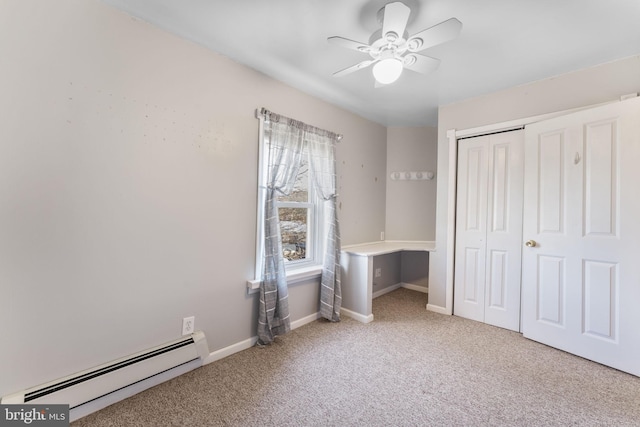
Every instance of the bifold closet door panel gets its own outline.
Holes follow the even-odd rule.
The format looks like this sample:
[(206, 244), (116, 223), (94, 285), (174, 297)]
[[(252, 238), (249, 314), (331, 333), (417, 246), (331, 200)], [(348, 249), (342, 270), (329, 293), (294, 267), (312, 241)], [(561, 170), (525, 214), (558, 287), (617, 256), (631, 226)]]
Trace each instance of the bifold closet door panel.
[(522, 130), (458, 140), (458, 171), (456, 217), (456, 237), (454, 291), (454, 314), (464, 317), (517, 331), (520, 326), (520, 278), (522, 223), (523, 148), (524, 135)]
[(484, 321), (486, 258), (487, 215), (488, 152), (489, 136), (465, 139), (458, 142), (458, 167), (456, 213), (456, 235), (454, 287), (454, 314), (463, 317), (479, 321)]
[(524, 158), (524, 130), (520, 130), (491, 135), (489, 141), (489, 164), (487, 216), (485, 308), (485, 323), (516, 331), (520, 331), (520, 307), (521, 273)]

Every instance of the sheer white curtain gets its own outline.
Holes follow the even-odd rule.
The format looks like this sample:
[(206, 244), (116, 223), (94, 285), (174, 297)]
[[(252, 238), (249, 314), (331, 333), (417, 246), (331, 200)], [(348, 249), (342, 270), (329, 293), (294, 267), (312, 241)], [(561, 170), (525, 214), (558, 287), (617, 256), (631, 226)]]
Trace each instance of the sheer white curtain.
[(260, 292), (258, 327), (259, 344), (269, 344), (276, 336), (284, 334), (290, 330), (290, 321), (288, 305), (288, 294), (277, 208), (275, 203), (279, 194), (289, 195), (293, 188), (300, 166), (305, 145), (310, 154), (310, 170), (314, 187), (320, 198), (324, 200), (327, 220), (324, 264), (321, 281), (321, 315), (330, 321), (339, 321), (341, 304), (340, 262), (340, 236), (337, 217), (336, 200), (335, 143), (339, 137), (335, 134), (310, 126), (298, 121), (267, 112), (264, 129), (265, 138), (269, 140), (267, 181), (266, 185), (264, 269)]
[(335, 140), (330, 133), (320, 132), (313, 133), (309, 132), (305, 136), (310, 154), (310, 168), (315, 190), (325, 204), (325, 216), (327, 224), (327, 228), (323, 269), (321, 280), (320, 312), (323, 318), (333, 321), (339, 321), (342, 301), (340, 271), (340, 236), (336, 205), (337, 194), (336, 189)]
[(268, 344), (278, 335), (282, 335), (290, 331), (290, 321), (288, 305), (288, 293), (285, 268), (282, 253), (282, 244), (277, 207), (275, 203), (279, 194), (289, 195), (293, 188), (300, 166), (304, 147), (303, 130), (285, 122), (281, 123), (274, 120), (269, 120), (264, 127), (265, 138), (269, 140), (266, 192), (264, 233), (265, 231), (264, 268), (262, 282), (260, 288), (259, 316), (258, 321), (258, 338), (260, 344)]

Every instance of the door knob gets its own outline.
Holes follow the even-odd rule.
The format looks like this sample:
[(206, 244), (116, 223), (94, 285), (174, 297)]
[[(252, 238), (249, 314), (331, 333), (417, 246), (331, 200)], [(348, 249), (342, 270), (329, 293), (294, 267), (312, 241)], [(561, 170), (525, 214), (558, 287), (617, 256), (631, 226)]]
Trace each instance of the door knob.
[(534, 240), (530, 240), (525, 243), (525, 245), (528, 247), (535, 247), (537, 244)]

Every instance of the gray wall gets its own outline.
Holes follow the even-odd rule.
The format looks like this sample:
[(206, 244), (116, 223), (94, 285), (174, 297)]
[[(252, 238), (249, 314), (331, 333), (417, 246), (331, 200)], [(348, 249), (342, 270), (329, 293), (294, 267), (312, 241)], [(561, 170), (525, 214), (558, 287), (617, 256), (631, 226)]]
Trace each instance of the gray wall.
[(418, 286), (428, 288), (429, 280), (428, 274), (429, 270), (428, 259), (429, 261), (429, 253), (422, 251), (403, 251), (399, 252), (374, 256), (372, 260), (372, 268), (374, 276), (377, 268), (381, 268), (381, 276), (378, 278), (373, 277), (373, 293), (377, 292), (389, 287), (404, 283)]
[[(0, 43), (2, 78), (0, 82), (0, 288), (0, 396), (61, 377), (179, 337), (182, 317), (195, 315), (197, 329), (205, 331), (212, 352), (255, 336), (258, 296), (246, 294), (245, 281), (254, 275), (258, 126), (253, 110), (263, 107), (345, 135), (337, 150), (339, 182), (339, 215), (344, 245), (375, 241), (385, 226), (386, 168), (386, 128), (304, 94), (259, 73), (92, 0), (23, 0), (0, 2)], [(291, 286), (290, 304), (293, 321), (317, 312), (318, 283), (310, 281)]]
[[(372, 279), (373, 287), (373, 293), (397, 284), (401, 282), (401, 252), (395, 252), (397, 253), (392, 253), (374, 256), (372, 260), (372, 271), (373, 275)], [(375, 276), (376, 269), (380, 269), (381, 275), (377, 279)]]
[(389, 179), (390, 174), (395, 171), (431, 171), (436, 172), (437, 152), (437, 129), (433, 127), (388, 127), (387, 132), (387, 192), (386, 215), (386, 230), (385, 239), (390, 240), (407, 240), (430, 241), (435, 240), (436, 191), (437, 173), (435, 179), (430, 181), (402, 181)]
[(440, 107), (438, 123), (438, 177), (437, 190), (436, 251), (431, 254), (430, 265), (429, 303), (436, 306), (444, 307), (446, 302), (446, 273), (447, 249), (446, 245), (448, 178), (449, 164), (446, 132), (451, 129), (459, 130), (570, 109), (618, 99), (622, 95), (640, 91), (640, 55), (540, 81), (453, 104)]
[(429, 284), (429, 252), (419, 251), (403, 251), (401, 254), (401, 281), (404, 283), (415, 285), (422, 287), (428, 288)]

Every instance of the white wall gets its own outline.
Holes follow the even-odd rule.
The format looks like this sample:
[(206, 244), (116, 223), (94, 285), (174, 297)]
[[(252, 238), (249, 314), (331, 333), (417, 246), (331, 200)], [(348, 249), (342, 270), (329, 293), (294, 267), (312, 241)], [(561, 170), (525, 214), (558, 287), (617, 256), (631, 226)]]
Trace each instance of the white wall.
[[(258, 123), (253, 111), (260, 106), (345, 135), (337, 150), (339, 182), (339, 215), (344, 245), (377, 240), (385, 224), (386, 159), (386, 128), (297, 91), (192, 43), (169, 34), (93, 0), (0, 0), (0, 215), (0, 395), (17, 391), (178, 338), (183, 316), (196, 315), (196, 328), (205, 331), (212, 352), (255, 336), (258, 297), (246, 294), (245, 281), (253, 276), (255, 239)], [(318, 284), (313, 281), (294, 285), (289, 293), (293, 321), (313, 313), (318, 309)]]
[(414, 181), (392, 180), (388, 177), (394, 171), (431, 171), (436, 172), (437, 152), (437, 129), (433, 127), (388, 127), (387, 132), (387, 171), (386, 214), (386, 231), (385, 236), (387, 240), (405, 240), (430, 241), (435, 240), (436, 188), (438, 173), (434, 180)]
[(447, 217), (447, 197), (449, 189), (448, 176), (449, 167), (447, 131), (451, 129), (459, 130), (585, 106), (618, 99), (622, 95), (640, 91), (640, 55), (540, 81), (453, 104), (440, 107), (438, 123), (438, 175), (437, 198), (436, 237), (437, 252), (432, 253), (430, 258), (429, 295), (429, 304), (444, 308), (446, 303), (446, 281), (447, 243), (446, 239)]

